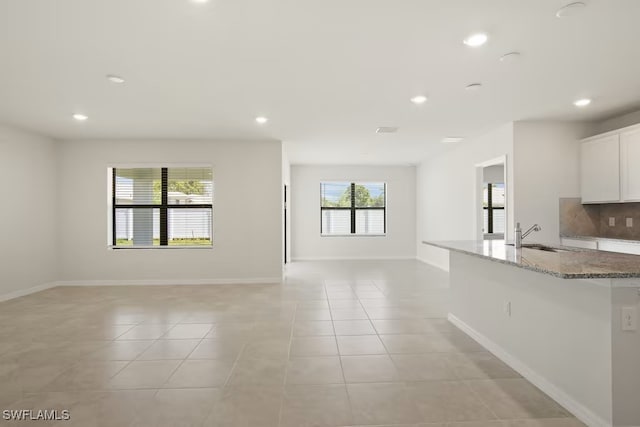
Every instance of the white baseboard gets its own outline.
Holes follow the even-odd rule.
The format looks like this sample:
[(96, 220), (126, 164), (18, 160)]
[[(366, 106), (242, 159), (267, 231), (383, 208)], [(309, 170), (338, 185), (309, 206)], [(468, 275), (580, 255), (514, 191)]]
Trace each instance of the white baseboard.
[(362, 257), (298, 257), (292, 258), (292, 262), (313, 261), (366, 261), (370, 260), (374, 261), (381, 260), (416, 260), (415, 256), (396, 256), (376, 257), (364, 256)]
[(428, 265), (439, 269), (445, 272), (449, 272), (449, 268), (448, 264), (446, 265), (426, 258), (416, 257), (415, 259), (423, 263)]
[(0, 302), (6, 301), (28, 295), (48, 289), (60, 286), (155, 286), (186, 285), (218, 285), (235, 284), (239, 285), (246, 284), (278, 284), (282, 282), (282, 277), (274, 277), (272, 278), (245, 278), (223, 279), (190, 279), (184, 280), (180, 279), (160, 280), (95, 280), (61, 281), (51, 282), (21, 290), (14, 291), (0, 295)]
[(132, 280), (86, 280), (60, 281), (56, 282), (56, 286), (156, 286), (207, 285), (244, 284), (278, 284), (282, 282), (282, 277), (273, 277), (271, 278), (244, 278), (222, 279), (154, 279)]
[(450, 251), (442, 248), (433, 246), (419, 242), (417, 248), (417, 254), (416, 258), (420, 261), (445, 271), (449, 273), (450, 267), (450, 261), (449, 257)]
[(13, 291), (6, 294), (0, 295), (0, 302), (10, 300), (24, 296), (38, 292), (55, 287), (58, 284), (55, 282), (47, 283), (31, 287), (26, 289)]
[(565, 408), (581, 421), (590, 427), (612, 427), (612, 423), (608, 422), (586, 407), (545, 378), (540, 375), (520, 360), (510, 354), (497, 344), (465, 323), (454, 315), (449, 312), (448, 320), (457, 327), (468, 335), (525, 378)]

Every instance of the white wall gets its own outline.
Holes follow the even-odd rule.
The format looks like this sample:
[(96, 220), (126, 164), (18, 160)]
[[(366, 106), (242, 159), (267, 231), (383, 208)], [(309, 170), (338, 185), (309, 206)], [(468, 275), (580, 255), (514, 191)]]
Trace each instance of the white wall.
[[(101, 141), (64, 141), (59, 146), (59, 248), (61, 255), (60, 280), (73, 282), (124, 283), (129, 282), (200, 283), (236, 281), (280, 280), (282, 272), (282, 163), (281, 143), (273, 141), (211, 141), (157, 140), (151, 141), (129, 140)], [(108, 239), (107, 226), (109, 219), (107, 190), (108, 186), (107, 168), (119, 164), (141, 164), (160, 165), (203, 163), (212, 164), (214, 173), (214, 249), (180, 249), (112, 250), (107, 248)]]
[(559, 244), (559, 197), (580, 197), (580, 139), (586, 137), (590, 129), (588, 125), (574, 122), (514, 122), (514, 182), (515, 186), (514, 203), (515, 221), (520, 223), (524, 231), (537, 222), (543, 229), (528, 236), (527, 241)]
[(614, 425), (621, 426), (640, 426), (640, 405), (638, 405), (638, 399), (640, 379), (640, 338), (637, 332), (622, 331), (622, 318), (621, 311), (623, 307), (634, 307), (640, 313), (640, 279), (613, 279), (611, 319), (612, 323), (612, 340), (613, 352), (612, 356), (613, 376), (613, 407)]
[(503, 183), (504, 179), (504, 165), (495, 165), (491, 166), (488, 166), (483, 169), (483, 183)]
[(55, 281), (57, 273), (56, 250), (56, 203), (57, 203), (55, 142), (50, 139), (0, 125), (0, 207), (0, 234), (3, 243), (0, 247), (0, 299), (16, 296), (33, 287), (39, 287)]
[[(364, 259), (387, 258), (415, 258), (415, 226), (416, 222), (415, 193), (415, 166), (323, 166), (291, 165), (292, 231), (292, 255), (294, 260), (311, 259)], [(349, 236), (345, 237), (320, 235), (320, 181), (341, 181), (386, 182), (387, 186), (386, 212), (387, 216), (386, 226), (387, 230), (386, 236)]]
[(417, 254), (419, 259), (448, 270), (448, 251), (421, 244), (422, 241), (454, 240), (475, 240), (477, 233), (477, 219), (480, 203), (476, 180), (478, 171), (476, 165), (504, 155), (507, 155), (507, 192), (508, 232), (513, 229), (513, 125), (510, 123), (479, 137), (463, 141), (456, 147), (422, 163), (417, 169), (417, 191), (416, 195), (417, 211)]

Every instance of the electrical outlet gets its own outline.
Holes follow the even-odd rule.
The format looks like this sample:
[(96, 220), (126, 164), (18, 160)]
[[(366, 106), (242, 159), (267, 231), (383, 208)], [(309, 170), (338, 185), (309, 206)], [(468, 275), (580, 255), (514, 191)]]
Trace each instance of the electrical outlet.
[(632, 217), (628, 217), (627, 219), (626, 217), (626, 227), (630, 228), (633, 227), (633, 219)]
[(609, 217), (609, 226), (614, 227), (615, 225), (615, 217)]
[(505, 301), (503, 306), (503, 310), (505, 314), (509, 317), (511, 317), (511, 302), (509, 301)]
[(624, 331), (637, 331), (637, 311), (635, 307), (622, 307), (621, 313), (622, 329)]

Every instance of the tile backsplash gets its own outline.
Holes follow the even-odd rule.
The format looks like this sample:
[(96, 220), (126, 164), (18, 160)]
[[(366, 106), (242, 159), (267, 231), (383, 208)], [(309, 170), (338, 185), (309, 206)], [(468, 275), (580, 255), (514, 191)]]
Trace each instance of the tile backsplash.
[[(560, 236), (586, 236), (635, 240), (640, 240), (640, 203), (582, 204), (580, 198), (560, 198), (559, 202), (560, 224)], [(627, 218), (631, 218), (632, 226), (627, 228)], [(609, 222), (610, 218), (614, 218), (615, 225), (611, 226)]]

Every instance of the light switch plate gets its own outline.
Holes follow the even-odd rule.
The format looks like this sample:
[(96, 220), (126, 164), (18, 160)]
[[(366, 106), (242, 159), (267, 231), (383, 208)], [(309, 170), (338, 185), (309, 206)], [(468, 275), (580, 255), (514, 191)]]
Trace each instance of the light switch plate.
[(633, 219), (632, 217), (628, 217), (627, 219), (626, 217), (626, 227), (633, 227)]
[(505, 301), (503, 304), (503, 310), (505, 314), (509, 317), (511, 317), (511, 302), (509, 301)]
[(622, 329), (624, 331), (637, 331), (637, 312), (636, 307), (622, 307), (621, 313)]
[(614, 227), (615, 225), (615, 217), (609, 217), (609, 226)]

